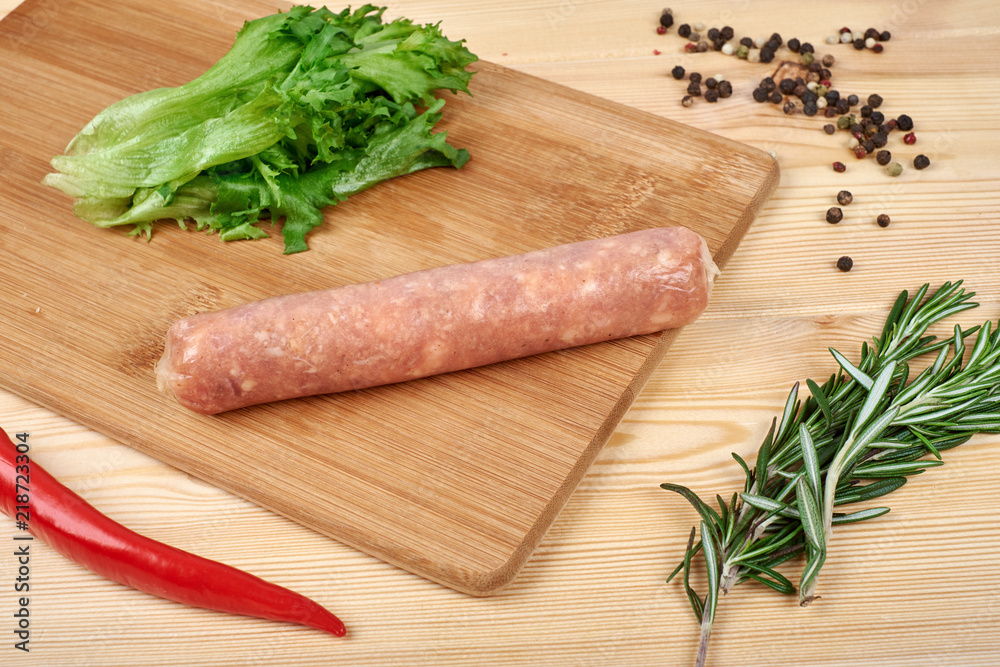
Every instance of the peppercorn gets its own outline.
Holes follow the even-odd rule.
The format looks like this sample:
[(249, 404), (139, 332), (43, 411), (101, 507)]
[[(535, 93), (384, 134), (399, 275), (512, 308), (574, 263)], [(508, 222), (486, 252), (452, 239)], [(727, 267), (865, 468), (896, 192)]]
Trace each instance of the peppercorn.
[(843, 217), (843, 213), (841, 208), (837, 207), (830, 207), (826, 213), (826, 221), (832, 224), (836, 224), (842, 221)]
[(694, 96), (701, 96), (701, 91), (700, 84), (695, 81), (691, 81), (687, 88), (687, 94)]
[(885, 119), (885, 117), (883, 113), (879, 111), (872, 111), (869, 117), (875, 125), (882, 125)]
[(869, 106), (873, 109), (877, 108), (883, 103), (883, 99), (880, 95), (876, 94), (871, 94), (867, 100)]
[(832, 165), (834, 171), (839, 172), (837, 173), (842, 173), (846, 171), (846, 166), (843, 162), (835, 161)]
[(806, 65), (810, 65), (814, 61), (814, 57), (812, 52), (806, 52), (801, 54), (801, 60), (802, 64)]
[(912, 145), (916, 143), (916, 137), (914, 132), (909, 132), (904, 135), (903, 139), (904, 143), (908, 145)]
[(824, 117), (829, 118), (833, 118), (837, 116), (837, 112), (835, 108), (831, 106), (827, 106), (824, 110)]
[(859, 113), (862, 118), (869, 118), (873, 109), (870, 105), (863, 105), (860, 109)]
[(823, 129), (826, 134), (831, 135), (835, 133), (836, 131), (836, 127), (832, 124), (827, 124), (825, 125), (824, 125)]
[(863, 135), (864, 131), (864, 127), (859, 123), (855, 123), (850, 126), (849, 130), (852, 135), (857, 137), (860, 139)]
[(835, 62), (835, 57), (831, 54), (825, 54), (821, 60), (823, 66), (827, 68), (831, 67)]
[(846, 98), (840, 97), (835, 104), (837, 114), (844, 114), (848, 113), (850, 107), (849, 102)]
[(677, 34), (681, 37), (685, 38), (689, 37), (692, 31), (691, 26), (686, 23), (680, 25), (677, 30)]
[(846, 206), (851, 204), (853, 200), (853, 196), (851, 192), (846, 190), (841, 190), (837, 195), (837, 199), (838, 203), (842, 206)]
[(815, 104), (818, 100), (818, 96), (814, 92), (807, 89), (803, 94), (799, 96), (803, 103), (811, 103)]
[(840, 99), (840, 92), (834, 89), (830, 89), (830, 86), (825, 84), (821, 82), (821, 85), (827, 89), (824, 94), (829, 104), (834, 105), (838, 103)]
[(853, 261), (851, 257), (847, 256), (841, 256), (838, 260), (836, 265), (838, 269), (844, 272), (850, 271), (853, 267)]
[(912, 130), (914, 125), (911, 117), (905, 114), (899, 116), (895, 119), (897, 127), (904, 132), (908, 132)]
[(795, 80), (786, 77), (779, 82), (778, 88), (782, 93), (787, 95), (792, 93), (795, 88)]
[(876, 40), (872, 37), (869, 37), (864, 40), (865, 47), (869, 49), (872, 49), (877, 44)]
[(784, 42), (780, 34), (775, 32), (769, 37), (768, 42), (775, 42), (779, 46)]
[(693, 43), (697, 43), (701, 39), (701, 35), (697, 32), (692, 31), (688, 37), (689, 41)]
[(704, 98), (706, 102), (713, 103), (717, 102), (720, 96), (718, 90), (715, 88), (708, 88), (704, 94)]
[(665, 29), (669, 28), (673, 25), (674, 21), (672, 14), (668, 11), (664, 11), (661, 15), (659, 20), (660, 26)]
[[(878, 131), (878, 126), (870, 123), (865, 126), (865, 136), (871, 139)], [(865, 120), (870, 120), (869, 118)]]
[(685, 68), (680, 65), (676, 65), (671, 71), (672, 77), (676, 80), (680, 80), (684, 78), (685, 74)]
[(847, 99), (848, 99), (848, 102), (851, 107), (858, 105), (859, 101), (860, 101), (858, 96), (853, 94), (850, 94)]
[(684, 49), (685, 53), (693, 53), (697, 52), (697, 45), (693, 43), (689, 42), (690, 43), (685, 44)]
[(872, 52), (878, 54), (878, 53), (882, 53), (884, 50), (883, 44), (877, 43), (871, 47)]
[(720, 33), (719, 29), (713, 27), (708, 30), (706, 34), (708, 38), (713, 41), (720, 39)]
[(891, 33), (888, 31), (883, 31), (879, 36), (879, 40), (883, 42), (888, 41), (891, 39)]
[(921, 170), (929, 166), (930, 162), (929, 158), (925, 155), (922, 154), (915, 157), (913, 161), (913, 165), (916, 169)]
[(791, 115), (795, 113), (796, 107), (795, 103), (791, 101), (787, 101), (783, 107), (783, 112), (787, 115)]
[(849, 29), (843, 28), (840, 37), (840, 42), (844, 44), (848, 44), (853, 43), (854, 38), (852, 33)]
[(734, 29), (729, 26), (724, 26), (720, 32), (721, 37), (727, 41), (732, 40), (734, 36)]
[(702, 77), (701, 73), (695, 71), (690, 73), (688, 77), (689, 81), (693, 83), (699, 83), (702, 81)]
[(803, 104), (803, 111), (804, 115), (811, 117), (818, 113), (818, 108), (815, 102), (809, 102)]
[(897, 162), (891, 162), (887, 165), (886, 170), (889, 175), (893, 177), (898, 176), (902, 173), (903, 169), (902, 165)]
[(712, 47), (714, 51), (723, 51), (726, 42), (720, 38), (716, 38), (718, 39), (712, 40)]
[(863, 145), (859, 145), (854, 148), (854, 154), (857, 159), (862, 159), (868, 155), (867, 149)]
[(865, 150), (866, 155), (875, 152), (876, 147), (875, 147), (874, 143), (871, 139), (867, 139), (860, 142), (861, 147)]
[(863, 50), (865, 47), (865, 40), (861, 38), (858, 38), (853, 41), (853, 45), (856, 50)]
[(814, 48), (812, 44), (808, 42), (803, 42), (800, 44), (799, 51), (801, 53), (814, 53)]
[(753, 48), (754, 44), (752, 39), (748, 37), (744, 37), (739, 40), (739, 45), (747, 47), (747, 49)]
[(681, 101), (682, 106), (689, 107), (693, 104), (694, 100), (691, 95), (685, 95)]
[(719, 93), (720, 98), (727, 98), (731, 96), (733, 91), (732, 85), (730, 81), (724, 80), (719, 83), (717, 89)]
[(706, 79), (705, 78), (704, 83), (705, 87), (709, 89), (717, 89), (718, 81), (714, 77), (710, 77)]
[(773, 104), (781, 104), (784, 99), (780, 92), (776, 91), (770, 92), (769, 101)]
[(881, 131), (879, 131), (872, 135), (871, 140), (876, 148), (883, 148), (887, 144), (888, 138), (886, 134)]
[(877, 215), (876, 221), (877, 225), (883, 228), (888, 227), (891, 221), (889, 216), (884, 213)]
[(743, 45), (740, 45), (735, 52), (736, 57), (740, 59), (747, 59), (749, 52), (749, 48)]
[(787, 45), (788, 49), (797, 54), (800, 50), (801, 42), (797, 38), (793, 38), (787, 41)]
[(873, 28), (868, 28), (864, 34), (865, 39), (871, 38), (874, 39), (878, 39), (880, 32)]
[(801, 83), (797, 83), (795, 87), (792, 92), (793, 95), (800, 98), (808, 91), (805, 85)]
[(845, 115), (838, 118), (837, 125), (838, 129), (844, 130), (849, 129), (851, 122), (850, 117)]
[(891, 160), (891, 152), (888, 150), (879, 150), (876, 155), (876, 160), (879, 165), (884, 166), (888, 164)]
[(762, 103), (766, 101), (769, 96), (768, 92), (761, 87), (757, 87), (752, 93), (752, 97), (755, 102)]

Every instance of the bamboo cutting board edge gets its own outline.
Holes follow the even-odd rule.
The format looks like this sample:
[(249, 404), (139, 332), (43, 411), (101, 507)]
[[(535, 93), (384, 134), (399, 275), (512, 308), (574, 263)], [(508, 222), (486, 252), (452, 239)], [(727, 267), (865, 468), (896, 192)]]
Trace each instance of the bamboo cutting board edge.
[[(67, 407), (67, 396), (52, 393), (65, 378), (48, 377), (39, 385), (31, 372), (13, 374), (4, 386), (28, 399), (159, 458), (186, 471), (208, 480), (290, 518), (442, 584), (476, 595), (487, 595), (499, 591), (516, 575), (629, 407), (654, 367), (660, 362), (677, 331), (609, 345), (613, 354), (622, 351), (621, 359), (637, 359), (636, 374), (624, 379), (617, 395), (607, 397), (608, 411), (602, 420), (596, 420), (594, 431), (583, 445), (580, 454), (553, 484), (554, 491), (525, 531), (521, 539), (506, 542), (504, 555), (483, 560), (488, 566), (465, 562), (457, 564), (420, 550), (421, 545), (393, 541), (392, 536), (365, 534), (363, 527), (340, 524), (317, 514), (313, 510), (286, 504), (254, 487), (254, 479), (259, 485), (261, 472), (249, 469), (246, 477), (227, 476), (205, 467), (212, 459), (200, 459), (197, 451), (178, 451), (170, 448), (166, 442), (151, 442), (149, 426), (135, 421), (141, 412), (130, 407), (109, 420), (110, 408), (91, 412), (83, 402)], [(505, 81), (504, 86), (522, 86), (517, 90), (547, 93), (566, 105), (553, 115), (543, 104), (533, 107), (542, 117), (533, 121), (546, 131), (546, 123), (567, 118), (587, 122), (596, 114), (616, 114), (626, 128), (656, 129), (648, 136), (624, 136), (641, 149), (647, 144), (655, 149), (666, 137), (695, 144), (698, 140), (727, 148), (726, 162), (731, 165), (740, 159), (753, 163), (747, 168), (747, 180), (754, 183), (748, 189), (753, 191), (735, 218), (724, 223), (713, 220), (713, 224), (723, 224), (728, 232), (720, 235), (717, 228), (711, 241), (718, 263), (725, 264), (761, 206), (778, 184), (777, 164), (759, 151), (685, 128), (682, 137), (677, 124), (509, 70), (484, 63), (479, 66), (495, 81)], [(209, 258), (222, 255), (221, 246), (202, 246), (174, 231), (165, 234), (168, 243), (178, 240), (182, 248), (193, 249)], [(421, 177), (381, 186), (385, 192), (420, 193), (419, 184), (424, 180), (448, 177), (416, 175)], [(69, 234), (84, 235), (88, 244), (94, 244), (97, 232), (77, 223)], [(587, 358), (591, 351), (583, 350), (564, 355), (570, 368)], [(185, 426), (194, 422), (182, 420), (182, 424), (164, 429), (179, 441), (185, 437)], [(593, 139), (611, 143), (625, 131), (611, 128)], [(157, 403), (147, 414), (154, 419), (170, 419), (163, 403)], [(28, 1), (13, 14), (28, 13), (42, 5), (41, 0)], [(709, 159), (694, 175), (701, 178), (717, 168)], [(534, 362), (512, 362), (503, 368), (537, 368), (541, 364)], [(561, 370), (554, 375), (547, 360), (542, 371), (543, 379), (562, 378)], [(476, 170), (490, 152), (476, 150), (473, 165)], [(54, 331), (63, 340), (78, 344), (65, 330)], [(583, 218), (590, 235), (601, 232), (604, 228), (590, 229), (591, 220)], [(44, 261), (66, 259), (53, 250), (54, 255), (44, 255)], [(199, 307), (212, 306), (216, 295), (210, 295)], [(446, 116), (448, 122), (456, 125), (456, 135), (461, 136), (461, 124)], [(84, 386), (86, 376), (81, 372), (76, 386)], [(87, 323), (85, 318), (71, 323), (77, 328)], [(559, 133), (568, 134), (573, 128), (557, 127)], [(627, 215), (632, 214), (625, 200), (625, 208), (617, 207)], [(117, 398), (127, 401), (130, 397), (127, 391)], [(49, 193), (41, 193), (49, 201), (57, 200)], [(200, 239), (205, 243), (220, 243), (215, 239)], [(24, 350), (15, 350), (15, 356), (23, 356)], [(571, 194), (579, 194), (569, 183)], [(434, 383), (420, 385), (434, 389)], [(65, 211), (57, 210), (58, 215), (65, 217)], [(553, 242), (566, 240), (555, 236)], [(65, 208), (65, 201), (59, 201), (58, 205)], [(571, 227), (567, 232), (580, 234)], [(612, 219), (609, 223), (618, 224), (619, 220)], [(316, 247), (323, 245), (317, 237)], [(484, 375), (493, 377), (489, 369)], [(538, 155), (545, 160), (552, 156)], [(259, 251), (246, 251), (251, 255)]]

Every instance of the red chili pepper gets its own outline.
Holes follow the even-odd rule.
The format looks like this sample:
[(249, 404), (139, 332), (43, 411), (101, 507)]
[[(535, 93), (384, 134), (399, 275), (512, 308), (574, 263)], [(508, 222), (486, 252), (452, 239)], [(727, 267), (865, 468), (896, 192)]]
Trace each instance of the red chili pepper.
[(111, 580), (154, 595), (196, 607), (305, 625), (342, 637), (347, 629), (338, 618), (311, 599), (240, 570), (178, 549), (135, 533), (104, 515), (71, 490), (61, 484), (40, 466), (18, 450), (7, 434), (0, 428), (0, 506), (10, 518), (25, 510), (20, 500), (28, 499), (28, 530), (67, 558)]

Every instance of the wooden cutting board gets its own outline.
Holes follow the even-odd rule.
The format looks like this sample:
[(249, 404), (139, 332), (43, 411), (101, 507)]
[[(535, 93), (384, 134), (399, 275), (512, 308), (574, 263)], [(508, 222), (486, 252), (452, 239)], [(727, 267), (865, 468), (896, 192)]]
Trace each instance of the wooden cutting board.
[(261, 406), (210, 417), (190, 413), (156, 391), (153, 372), (167, 327), (178, 317), (283, 293), (344, 285), (455, 262), (476, 260), (655, 226), (685, 224), (705, 236), (719, 264), (723, 266), (778, 181), (777, 163), (758, 150), (489, 63), (478, 63), (470, 97), (449, 97), (442, 125), (454, 145), (469, 148), (473, 158), (463, 170), (431, 169), (378, 186), (328, 211), (325, 225), (309, 237), (311, 251), (283, 257), (280, 233), (264, 241), (229, 243), (164, 222), (148, 243), (118, 230), (100, 230), (73, 217), (69, 198), (40, 184), (50, 161), (98, 111), (126, 95), (192, 80), (226, 52), (243, 21), (275, 11), (270, 2), (174, 2), (168, 9), (140, 0), (103, 2), (28, 0), (0, 24), (0, 297), (0, 386), (347, 544), (445, 585), (476, 595), (494, 594), (513, 578), (559, 512), (677, 333), (636, 337), (388, 387)]

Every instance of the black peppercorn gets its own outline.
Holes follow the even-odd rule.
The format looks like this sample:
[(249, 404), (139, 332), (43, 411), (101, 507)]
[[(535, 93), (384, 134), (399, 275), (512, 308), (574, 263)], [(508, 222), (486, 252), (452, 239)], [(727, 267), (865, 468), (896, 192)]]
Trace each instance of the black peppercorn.
[(688, 77), (690, 82), (695, 83), (700, 83), (702, 80), (702, 75), (698, 72), (691, 72)]
[(660, 17), (659, 21), (660, 25), (664, 28), (670, 28), (674, 22), (674, 18), (670, 12), (663, 12)]
[(843, 256), (838, 259), (836, 267), (843, 272), (849, 272), (853, 267), (853, 260), (848, 256)]
[(678, 35), (685, 38), (689, 37), (692, 31), (691, 26), (685, 23), (680, 25), (677, 30)]
[(769, 76), (762, 79), (760, 83), (760, 86), (769, 92), (774, 91), (776, 87), (776, 85), (772, 77)]
[(818, 97), (815, 92), (807, 89), (807, 90), (803, 92), (800, 98), (804, 103), (811, 103), (816, 104)]
[(845, 98), (842, 97), (836, 102), (835, 107), (837, 114), (848, 114), (850, 107), (849, 101)]
[(826, 134), (831, 135), (835, 133), (836, 131), (836, 127), (832, 124), (827, 124), (825, 125), (824, 125), (823, 129)]
[(740, 45), (745, 46), (749, 49), (753, 48), (754, 44), (752, 38), (744, 37), (739, 42)]
[(724, 46), (726, 42), (720, 37), (712, 41), (712, 47), (714, 51), (721, 51)]
[(771, 92), (768, 99), (771, 103), (776, 104), (781, 104), (784, 98), (781, 93), (775, 90), (776, 91)]
[(888, 143), (888, 138), (886, 134), (880, 131), (871, 136), (871, 140), (876, 148), (882, 148)]
[(860, 100), (858, 96), (853, 94), (850, 94), (847, 99), (848, 99), (848, 102), (851, 107), (858, 105), (858, 104)]
[(885, 118), (883, 113), (879, 111), (872, 111), (869, 117), (875, 125), (880, 125), (884, 122)]
[(856, 50), (863, 50), (865, 47), (865, 39), (860, 38), (853, 40), (853, 45)]
[(671, 74), (674, 79), (679, 80), (684, 78), (685, 74), (685, 69), (681, 65), (677, 65), (671, 70)]
[(884, 166), (888, 164), (892, 158), (890, 150), (879, 150), (876, 155), (876, 160), (879, 165)]
[(855, 123), (850, 126), (849, 130), (852, 135), (859, 136), (863, 136), (864, 130), (863, 126), (857, 123)]
[(925, 155), (922, 154), (915, 157), (913, 161), (913, 165), (916, 169), (921, 170), (929, 166), (930, 162), (929, 158)]
[(796, 108), (795, 103), (791, 101), (787, 101), (783, 107), (783, 112), (787, 115), (791, 115), (795, 112)]
[(824, 116), (828, 118), (834, 118), (837, 114), (836, 109), (828, 105), (824, 110)]
[(862, 118), (866, 118), (870, 117), (873, 108), (869, 105), (864, 105), (860, 108), (859, 113)]
[(812, 44), (807, 42), (800, 43), (799, 52), (802, 53), (814, 53), (814, 48)]
[(717, 102), (720, 96), (718, 90), (714, 88), (708, 88), (704, 94), (704, 98), (706, 102), (713, 103)]
[(886, 42), (884, 41), (889, 41), (891, 38), (891, 33), (888, 31), (883, 31), (879, 36), (879, 41)]
[(731, 96), (733, 91), (732, 85), (730, 81), (724, 80), (718, 84), (717, 89), (719, 93), (720, 98), (727, 98)]
[(876, 223), (882, 228), (888, 227), (891, 221), (889, 216), (883, 213), (878, 215), (876, 219)]
[(685, 95), (681, 101), (682, 106), (689, 107), (693, 104), (694, 100), (691, 95)]
[(908, 132), (912, 130), (914, 125), (912, 119), (907, 115), (904, 114), (897, 117), (896, 122), (898, 129), (899, 129), (905, 132)]
[(782, 93), (787, 95), (792, 93), (795, 88), (795, 81), (790, 78), (783, 78), (778, 85), (778, 88)]
[(761, 87), (759, 87), (753, 90), (752, 96), (754, 100), (759, 103), (765, 102), (769, 98), (769, 93)]
[(835, 62), (835, 57), (831, 54), (825, 54), (821, 60), (822, 65), (826, 68), (832, 67)]
[(797, 83), (795, 87), (792, 92), (793, 95), (800, 98), (808, 91), (805, 85), (801, 83)]
[(781, 35), (775, 31), (770, 37), (768, 41), (771, 42), (776, 42), (779, 47), (783, 42)]
[(870, 38), (874, 39), (878, 39), (880, 35), (879, 31), (873, 28), (868, 28), (864, 34), (864, 38), (866, 39)]
[(721, 29), (720, 34), (723, 39), (727, 41), (733, 39), (734, 35), (734, 29), (729, 26), (725, 26)]
[(833, 89), (831, 90), (827, 90), (824, 96), (829, 104), (834, 105), (838, 103), (840, 99), (840, 94), (838, 90)]
[(814, 116), (818, 112), (818, 108), (815, 102), (811, 102), (803, 104), (803, 111), (804, 115), (809, 116)]
[(688, 86), (687, 93), (692, 96), (701, 96), (701, 91), (700, 84), (695, 81), (691, 81)]
[(868, 97), (868, 105), (874, 109), (879, 107), (883, 103), (883, 98), (877, 94), (873, 94)]
[(876, 149), (874, 142), (870, 139), (865, 139), (859, 144), (863, 147), (867, 154), (873, 153)]
[(774, 49), (766, 45), (760, 49), (759, 56), (760, 62), (767, 64), (772, 62), (775, 58), (775, 54)]
[(868, 121), (865, 125), (865, 134), (868, 138), (872, 138), (878, 131), (878, 126), (874, 125), (869, 119), (863, 119)]
[(705, 87), (709, 89), (713, 89), (717, 88), (718, 82), (714, 77), (710, 77), (704, 80)]
[(846, 206), (851, 204), (853, 200), (853, 196), (851, 192), (846, 190), (841, 190), (837, 195), (837, 199), (838, 203), (842, 206)]
[(793, 39), (788, 40), (787, 45), (788, 49), (794, 53), (798, 53), (800, 49), (801, 45), (800, 39), (795, 38), (791, 38)]
[(719, 29), (713, 27), (708, 30), (706, 34), (708, 39), (712, 41), (716, 41), (716, 40), (720, 39), (720, 33)]
[(826, 213), (826, 221), (832, 224), (836, 224), (842, 221), (843, 217), (843, 213), (841, 208), (837, 207), (830, 207)]

